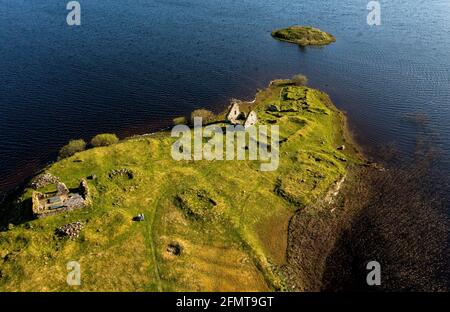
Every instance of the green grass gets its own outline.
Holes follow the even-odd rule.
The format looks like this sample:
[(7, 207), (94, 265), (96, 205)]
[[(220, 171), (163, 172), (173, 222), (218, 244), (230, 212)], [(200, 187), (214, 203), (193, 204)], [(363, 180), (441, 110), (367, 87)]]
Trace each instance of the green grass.
[(293, 26), (285, 28), (276, 30), (272, 32), (272, 36), (278, 40), (285, 41), (297, 44), (301, 46), (318, 45), (327, 45), (331, 43), (336, 41), (335, 37), (328, 33), (316, 28), (307, 26)]
[[(175, 140), (166, 133), (129, 139), (107, 147), (93, 148), (57, 162), (46, 170), (58, 177), (71, 188), (77, 186), (80, 179), (95, 174), (97, 179), (88, 181), (92, 196), (92, 205), (88, 208), (21, 224), (8, 231), (0, 233), (0, 291), (255, 291), (284, 290), (284, 283), (278, 269), (285, 263), (288, 221), (296, 210), (312, 206), (322, 198), (333, 184), (346, 174), (348, 164), (360, 161), (352, 147), (340, 152), (337, 147), (345, 143), (345, 118), (333, 105), (325, 93), (303, 86), (293, 86), (289, 81), (279, 82), (258, 93), (255, 102), (243, 106), (242, 110), (256, 110), (260, 123), (280, 125), (280, 162), (278, 170), (270, 172), (259, 171), (259, 161), (174, 161), (171, 157), (171, 146)], [(55, 238), (54, 232), (57, 227), (79, 220), (85, 223), (80, 238), (73, 240)], [(82, 286), (69, 287), (66, 283), (66, 263), (77, 260), (81, 265)], [(127, 168), (133, 172), (133, 178), (109, 177), (110, 170)], [(181, 249), (179, 256), (168, 252), (168, 245), (179, 245)], [(144, 212), (145, 222), (133, 222), (132, 217)], [(25, 204), (32, 193), (26, 189), (20, 199)]]

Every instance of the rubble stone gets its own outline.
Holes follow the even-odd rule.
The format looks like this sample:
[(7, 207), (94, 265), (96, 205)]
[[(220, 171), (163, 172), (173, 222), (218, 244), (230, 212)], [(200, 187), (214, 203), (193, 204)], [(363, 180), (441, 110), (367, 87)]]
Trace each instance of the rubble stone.
[(82, 227), (83, 227), (83, 223), (79, 221), (71, 223), (62, 226), (56, 229), (55, 234), (59, 237), (66, 237), (74, 239), (79, 237)]
[(57, 185), (57, 194), (58, 196), (63, 195), (67, 195), (69, 194), (69, 190), (65, 184), (61, 182), (58, 182)]
[(125, 168), (121, 168), (123, 169), (115, 169), (109, 172), (109, 178), (114, 178), (118, 176), (125, 176), (129, 178), (129, 179), (133, 179), (134, 178), (134, 174), (132, 170)]
[(35, 178), (33, 180), (30, 185), (30, 187), (36, 190), (43, 187), (53, 184), (56, 184), (60, 182), (60, 179), (57, 177), (49, 173), (46, 173), (39, 175)]

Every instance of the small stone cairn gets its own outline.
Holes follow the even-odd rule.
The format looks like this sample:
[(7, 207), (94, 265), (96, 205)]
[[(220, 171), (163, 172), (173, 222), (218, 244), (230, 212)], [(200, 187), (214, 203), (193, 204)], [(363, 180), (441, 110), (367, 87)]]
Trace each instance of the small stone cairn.
[(125, 176), (129, 179), (133, 179), (134, 178), (134, 174), (132, 170), (125, 168), (121, 169), (115, 169), (109, 172), (109, 178), (113, 179), (114, 178), (120, 176)]
[(66, 237), (74, 239), (79, 237), (81, 230), (83, 226), (82, 222), (78, 221), (76, 222), (70, 223), (62, 226), (56, 229), (56, 235), (59, 237)]

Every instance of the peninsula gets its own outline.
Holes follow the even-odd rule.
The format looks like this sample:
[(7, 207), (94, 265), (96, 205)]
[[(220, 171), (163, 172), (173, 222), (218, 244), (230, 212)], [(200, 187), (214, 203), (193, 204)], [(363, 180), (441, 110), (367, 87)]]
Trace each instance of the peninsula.
[[(21, 196), (10, 204), (10, 211), (24, 211), (33, 205), (32, 196), (38, 191), (43, 201), (53, 198), (60, 192), (84, 196), (83, 189), (89, 189), (89, 201), (84, 207), (44, 217), (11, 222), (8, 230), (0, 232), (0, 291), (256, 291), (289, 290), (289, 282), (283, 272), (286, 261), (289, 221), (297, 211), (303, 211), (312, 216), (329, 203), (337, 192), (351, 165), (361, 163), (362, 159), (350, 143), (345, 130), (346, 126), (344, 114), (335, 108), (327, 94), (298, 83), (294, 80), (273, 80), (268, 87), (258, 92), (254, 102), (239, 102), (241, 112), (257, 114), (259, 125), (280, 125), (279, 166), (276, 171), (261, 172), (257, 161), (211, 161), (173, 160), (170, 151), (175, 139), (167, 132), (129, 138), (119, 142), (82, 151), (56, 162), (45, 169), (36, 183), (25, 189)], [(79, 262), (82, 282), (80, 286), (70, 286), (66, 283), (67, 263)], [(212, 117), (210, 123), (223, 123), (226, 117), (225, 113)]]

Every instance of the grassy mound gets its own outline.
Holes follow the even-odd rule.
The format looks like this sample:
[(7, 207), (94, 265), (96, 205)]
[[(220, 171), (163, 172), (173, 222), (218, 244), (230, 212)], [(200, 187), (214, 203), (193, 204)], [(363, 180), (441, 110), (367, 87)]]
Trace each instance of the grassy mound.
[(273, 31), (272, 34), (273, 37), (279, 40), (285, 41), (297, 44), (301, 46), (318, 45), (327, 45), (331, 43), (336, 41), (335, 37), (332, 35), (319, 29), (307, 26), (293, 26)]
[(190, 189), (183, 192), (177, 196), (181, 209), (183, 209), (188, 216), (197, 219), (203, 220), (208, 219), (216, 213), (217, 202), (213, 199), (211, 193), (206, 190), (202, 189)]
[[(167, 133), (132, 138), (113, 145), (87, 150), (53, 164), (45, 171), (57, 177), (71, 188), (77, 187), (80, 179), (95, 175), (95, 179), (88, 180), (92, 201), (91, 207), (42, 219), (17, 222), (11, 230), (0, 232), (0, 291), (247, 291), (283, 290), (285, 283), (279, 269), (285, 264), (288, 223), (295, 212), (322, 199), (329, 189), (346, 174), (348, 165), (360, 161), (352, 147), (340, 151), (336, 147), (346, 144), (344, 116), (332, 104), (327, 95), (320, 91), (283, 80), (259, 92), (254, 102), (241, 105), (243, 111), (257, 111), (259, 123), (280, 125), (280, 163), (277, 171), (262, 172), (258, 161), (174, 161), (171, 156), (171, 147), (175, 140)], [(71, 240), (54, 237), (55, 228), (77, 221), (84, 222), (79, 238)], [(81, 286), (67, 286), (66, 279), (68, 272), (66, 266), (69, 261), (79, 261), (81, 268)], [(10, 211), (22, 211), (30, 204), (31, 189), (26, 189)], [(145, 222), (134, 222), (132, 218), (141, 213), (145, 215)], [(42, 193), (52, 190), (38, 189)]]

